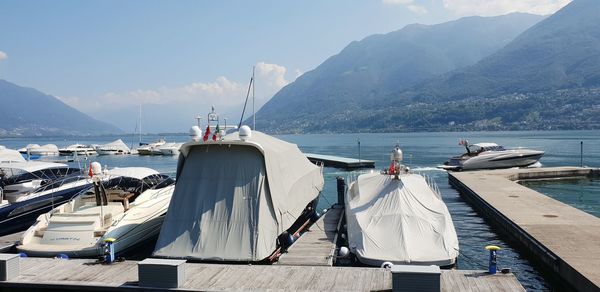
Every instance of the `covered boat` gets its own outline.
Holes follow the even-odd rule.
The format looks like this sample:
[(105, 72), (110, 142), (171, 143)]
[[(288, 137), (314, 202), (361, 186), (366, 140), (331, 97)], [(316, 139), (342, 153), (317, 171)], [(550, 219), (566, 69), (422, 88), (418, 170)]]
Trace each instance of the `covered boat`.
[(41, 146), (37, 144), (28, 144), (27, 146), (18, 150), (20, 153), (36, 156), (57, 156), (59, 155), (59, 151), (58, 147), (54, 144), (46, 144)]
[(319, 194), (323, 186), (322, 168), (311, 163), (295, 145), (256, 131), (251, 132), (247, 126), (243, 126), (240, 131), (206, 143), (190, 142), (182, 145), (177, 171), (177, 180), (174, 193), (153, 255), (159, 257), (211, 261), (234, 261), (253, 262), (274, 260), (282, 244), (276, 239), (287, 232), (294, 234), (313, 214)]
[(0, 146), (0, 163), (22, 162), (25, 162), (25, 159), (18, 150), (8, 149), (3, 146)]
[(121, 139), (120, 139), (113, 141), (113, 142), (102, 145), (97, 145), (96, 150), (98, 155), (117, 155), (130, 154), (131, 150)]
[(142, 167), (129, 167), (127, 168), (116, 168), (94, 176), (94, 186), (84, 191), (66, 203), (57, 207), (46, 213), (39, 216), (36, 221), (23, 235), (20, 244), (16, 247), (19, 251), (31, 256), (48, 256), (52, 257), (58, 254), (65, 254), (70, 257), (96, 257), (104, 254), (101, 245), (105, 239), (112, 238), (114, 242), (115, 253), (118, 254), (149, 239), (157, 236), (167, 210), (173, 190), (173, 180), (167, 176), (158, 174), (155, 170)]
[(403, 166), (399, 164), (401, 157), (401, 150), (397, 147), (394, 161), (389, 171), (382, 173), (373, 173), (360, 175), (356, 181), (352, 182), (346, 195), (346, 213), (349, 248), (359, 261), (367, 265), (380, 266), (382, 263), (449, 266), (453, 265), (458, 255), (459, 246), (456, 232), (450, 215), (446, 206), (439, 195), (422, 175), (411, 173)]

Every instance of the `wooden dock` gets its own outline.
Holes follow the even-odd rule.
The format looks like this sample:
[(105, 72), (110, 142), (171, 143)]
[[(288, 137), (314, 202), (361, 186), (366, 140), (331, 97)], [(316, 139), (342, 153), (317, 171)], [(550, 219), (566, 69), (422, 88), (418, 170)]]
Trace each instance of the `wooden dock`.
[(311, 162), (316, 163), (318, 162), (323, 164), (326, 167), (332, 167), (344, 169), (350, 169), (371, 168), (375, 168), (375, 163), (371, 160), (358, 159), (341, 157), (328, 155), (324, 155), (309, 153), (305, 153), (306, 156)]
[(591, 215), (519, 184), (515, 181), (534, 179), (551, 179), (589, 176), (599, 173), (597, 169), (570, 167), (559, 167), (557, 168), (520, 169), (449, 173), (450, 182), (478, 211), (497, 225), (502, 232), (511, 236), (526, 248), (550, 270), (554, 272), (573, 288), (580, 291), (600, 291), (600, 218)]
[(338, 232), (340, 229), (344, 211), (343, 205), (335, 205), (324, 214), (310, 227), (309, 231), (305, 232), (288, 250), (287, 252), (280, 257), (277, 263), (279, 265), (304, 266), (333, 266)]
[(24, 232), (25, 231), (21, 232), (20, 232), (0, 237), (0, 253), (4, 253), (9, 252), (13, 249), (17, 242), (20, 240), (21, 236)]
[[(329, 291), (392, 291), (392, 275), (389, 270), (378, 268), (288, 266), (278, 265), (234, 265), (185, 263), (185, 282), (178, 290), (212, 290), (280, 290)], [(36, 290), (119, 291), (139, 289), (137, 261), (128, 261), (107, 265), (97, 264), (94, 260), (76, 259), (68, 260), (33, 258), (20, 258), (21, 275), (8, 281), (0, 281), (0, 290), (29, 289)], [(443, 270), (440, 279), (441, 291), (525, 291), (513, 274), (489, 275), (481, 271), (463, 271)]]

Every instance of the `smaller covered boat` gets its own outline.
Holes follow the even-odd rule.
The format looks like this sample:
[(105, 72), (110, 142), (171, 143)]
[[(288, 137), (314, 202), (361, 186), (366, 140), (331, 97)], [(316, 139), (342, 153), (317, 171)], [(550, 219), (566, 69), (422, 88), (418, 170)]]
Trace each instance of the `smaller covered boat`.
[(34, 156), (57, 156), (59, 155), (59, 151), (58, 147), (54, 144), (46, 144), (41, 146), (37, 144), (28, 144), (26, 147), (18, 149), (19, 153), (26, 154)]
[(20, 244), (16, 247), (19, 251), (31, 256), (55, 256), (59, 254), (64, 254), (70, 257), (95, 257), (104, 254), (101, 245), (106, 238), (114, 239), (115, 254), (119, 254), (151, 238), (156, 237), (160, 229), (170, 201), (174, 186), (174, 180), (151, 169), (142, 167), (130, 167), (126, 168), (116, 168), (96, 175), (94, 170), (93, 185), (66, 203), (57, 207), (46, 213), (39, 216), (36, 221), (23, 235)]
[(348, 241), (350, 250), (360, 262), (367, 265), (378, 266), (385, 262), (396, 264), (451, 266), (455, 264), (459, 248), (457, 235), (449, 212), (433, 184), (428, 182), (424, 176), (412, 173), (400, 163), (402, 159), (402, 151), (397, 147), (392, 153), (392, 163), (388, 171), (361, 175), (351, 183), (345, 197)]
[(469, 144), (468, 140), (462, 140), (458, 143), (466, 148), (466, 153), (452, 158), (438, 167), (447, 170), (459, 170), (493, 169), (519, 167), (526, 167), (537, 163), (545, 153), (544, 151), (523, 148), (507, 149), (495, 143), (483, 143)]
[(113, 142), (102, 145), (98, 145), (96, 148), (98, 155), (120, 155), (129, 154), (131, 153), (131, 149), (120, 139), (114, 141)]
[(0, 163), (22, 162), (25, 162), (25, 158), (23, 156), (19, 151), (11, 149), (8, 149), (3, 146), (0, 146)]

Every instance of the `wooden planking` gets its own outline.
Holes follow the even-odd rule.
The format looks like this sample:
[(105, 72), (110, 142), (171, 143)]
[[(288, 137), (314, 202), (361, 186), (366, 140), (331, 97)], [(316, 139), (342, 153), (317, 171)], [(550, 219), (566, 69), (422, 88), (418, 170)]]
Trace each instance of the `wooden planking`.
[(441, 291), (525, 291), (524, 287), (519, 282), (513, 274), (501, 274), (491, 275), (483, 271), (472, 271), (450, 270), (442, 271), (441, 278)]
[[(234, 265), (186, 263), (186, 280), (181, 290), (255, 290), (358, 291), (388, 290), (392, 289), (392, 274), (387, 270), (379, 268), (347, 267), (260, 265)], [(21, 274), (18, 278), (5, 282), (0, 282), (0, 288), (70, 289), (83, 290), (123, 290), (138, 289), (137, 261), (129, 261), (106, 265), (97, 264), (94, 260), (77, 259), (65, 260), (34, 258), (22, 258), (21, 263)], [(442, 270), (441, 279), (441, 291), (525, 291), (513, 274), (489, 275), (481, 271), (466, 271)]]
[(279, 265), (308, 266), (333, 266), (333, 257), (335, 253), (337, 237), (340, 227), (344, 211), (343, 206), (336, 205), (320, 217), (298, 240), (289, 248), (287, 252), (280, 257), (277, 263)]
[(0, 252), (8, 252), (13, 249), (13, 248), (20, 239), (24, 232), (25, 231), (12, 234), (11, 234), (0, 237)]
[(600, 263), (600, 250), (597, 245), (600, 240), (600, 218), (596, 217), (519, 184), (515, 181), (530, 179), (550, 179), (592, 176), (598, 173), (597, 169), (573, 167), (555, 167), (551, 168), (521, 169), (449, 173), (449, 180), (454, 187), (485, 216), (489, 218), (503, 231), (513, 237), (532, 253), (541, 262), (577, 290), (598, 290), (600, 286), (600, 271), (597, 267)]

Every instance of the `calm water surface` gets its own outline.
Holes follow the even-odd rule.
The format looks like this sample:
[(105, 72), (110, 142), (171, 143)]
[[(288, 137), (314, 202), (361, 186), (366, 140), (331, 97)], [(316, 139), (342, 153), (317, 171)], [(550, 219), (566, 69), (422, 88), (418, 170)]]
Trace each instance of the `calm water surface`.
[[(278, 137), (284, 140), (295, 143), (305, 152), (343, 156), (373, 160), (376, 162), (376, 169), (385, 168), (389, 163), (389, 153), (398, 142), (404, 152), (405, 162), (414, 170), (419, 171), (435, 179), (452, 216), (459, 239), (461, 252), (458, 263), (460, 269), (487, 269), (487, 253), (484, 249), (485, 245), (494, 244), (503, 247), (499, 255), (499, 267), (510, 267), (525, 287), (529, 290), (548, 290), (557, 289), (535, 267), (523, 254), (519, 253), (507, 239), (500, 236), (467, 204), (463, 201), (455, 190), (449, 186), (446, 173), (435, 168), (449, 157), (464, 152), (457, 144), (459, 139), (464, 138), (473, 143), (480, 142), (495, 142), (509, 148), (518, 146), (544, 150), (546, 154), (541, 161), (544, 166), (578, 166), (580, 162), (580, 141), (584, 142), (583, 162), (585, 166), (600, 167), (600, 131), (542, 131), (540, 132), (481, 132), (459, 133), (430, 133), (364, 134), (283, 135)], [(600, 181), (579, 181), (575, 183), (536, 183), (533, 188), (597, 216), (600, 212)], [(123, 156), (101, 156), (94, 159), (109, 167), (146, 166), (168, 174), (175, 174), (177, 157)], [(137, 142), (137, 138), (109, 136), (105, 137), (81, 138), (22, 138), (0, 139), (0, 144), (12, 148), (22, 147), (29, 143), (45, 144), (54, 143), (60, 147), (75, 143), (95, 144), (106, 143), (121, 137), (127, 144)], [(336, 176), (346, 177), (349, 173), (334, 168), (325, 168), (325, 186), (320, 203), (320, 208), (327, 208), (336, 201)], [(184, 135), (165, 136), (168, 141), (183, 142), (189, 139)], [(155, 135), (143, 137), (145, 142), (150, 142), (160, 137)], [(358, 146), (360, 139), (360, 151)]]

